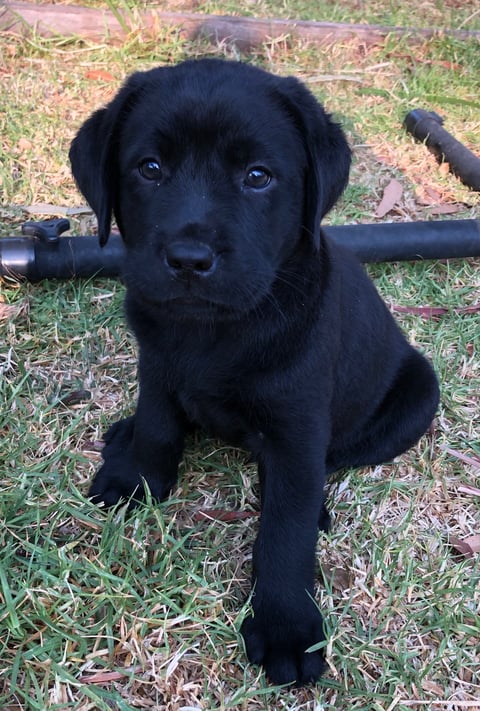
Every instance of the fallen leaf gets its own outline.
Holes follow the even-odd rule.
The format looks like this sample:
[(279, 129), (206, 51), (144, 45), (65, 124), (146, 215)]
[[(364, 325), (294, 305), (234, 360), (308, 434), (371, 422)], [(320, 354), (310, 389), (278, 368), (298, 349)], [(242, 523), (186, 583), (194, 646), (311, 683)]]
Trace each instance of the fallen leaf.
[(39, 203), (31, 205), (20, 205), (21, 209), (29, 214), (38, 215), (68, 216), (73, 216), (73, 217), (86, 214), (93, 214), (92, 210), (89, 206), (71, 207), (42, 203)]
[(463, 542), (469, 546), (473, 553), (475, 553), (480, 552), (480, 535), (473, 535), (463, 539)]
[(464, 205), (454, 204), (446, 204), (444, 205), (439, 205), (428, 208), (430, 213), (434, 215), (449, 214), (453, 214), (458, 212), (464, 209)]
[(375, 216), (380, 218), (384, 216), (393, 209), (393, 208), (399, 201), (403, 193), (403, 186), (398, 180), (392, 179), (385, 188), (383, 194), (382, 198), (375, 212)]
[[(475, 550), (471, 545), (469, 541), (472, 539), (478, 539), (477, 543), (477, 547), (480, 541), (480, 536), (472, 536), (468, 538), (461, 539), (453, 535), (450, 535), (448, 540), (450, 545), (460, 554), (468, 558), (473, 558), (476, 551)], [(480, 548), (477, 548), (477, 551), (480, 550)]]
[(462, 68), (461, 64), (456, 63), (446, 60), (430, 60), (430, 63), (442, 66), (447, 69), (454, 70), (461, 70)]
[(425, 195), (418, 194), (416, 197), (416, 204), (423, 207), (430, 207), (437, 202)]
[(470, 456), (464, 453), (448, 447), (444, 447), (443, 450), (450, 454), (456, 458), (459, 459), (465, 463), (480, 469), (480, 458), (474, 456)]
[(480, 303), (462, 307), (455, 307), (450, 309), (446, 307), (420, 306), (406, 306), (391, 304), (390, 306), (392, 310), (402, 313), (418, 315), (424, 318), (435, 318), (449, 313), (462, 314), (476, 313), (480, 312)]
[(450, 545), (454, 548), (456, 552), (467, 557), (472, 557), (473, 554), (469, 546), (461, 539), (455, 536), (450, 535), (448, 540)]
[(86, 451), (101, 452), (105, 445), (105, 442), (101, 440), (87, 440), (82, 443), (80, 447), (81, 451)]
[(434, 682), (426, 680), (423, 680), (421, 685), (422, 685), (423, 690), (433, 693), (439, 698), (443, 697), (444, 689), (440, 685)]
[(22, 152), (30, 150), (32, 147), (32, 142), (27, 139), (23, 137), (21, 137), (18, 142), (17, 145), (18, 149)]
[(63, 396), (58, 400), (58, 403), (66, 407), (74, 406), (75, 405), (86, 402), (91, 400), (92, 397), (90, 392), (81, 388), (80, 390), (71, 391)]
[(416, 306), (409, 306), (391, 305), (391, 308), (395, 311), (402, 313), (418, 315), (424, 318), (430, 318), (445, 315), (449, 310), (445, 307)]
[(441, 200), (441, 196), (439, 192), (428, 186), (425, 186), (425, 191), (430, 198), (435, 201), (438, 202)]
[(0, 320), (3, 320), (12, 318), (16, 315), (17, 311), (17, 306), (3, 303), (0, 303)]
[(458, 492), (480, 497), (480, 489), (467, 485), (462, 485), (457, 488)]
[(66, 213), (67, 208), (60, 206), (44, 203), (39, 203), (32, 205), (21, 205), (22, 209), (29, 214), (53, 215), (55, 216), (67, 214)]
[(110, 73), (104, 70), (100, 69), (90, 70), (85, 73), (85, 78), (92, 80), (101, 80), (110, 82), (112, 81), (116, 81), (115, 77)]
[[(458, 71), (462, 69), (462, 65), (448, 60), (432, 59), (426, 59), (423, 57), (397, 52), (393, 52), (388, 55), (389, 57), (402, 59), (407, 61), (411, 64), (432, 65), (441, 66), (447, 69)], [(459, 2), (459, 7), (461, 6)]]
[(330, 581), (333, 588), (339, 591), (342, 591), (351, 588), (352, 584), (352, 576), (350, 571), (340, 567), (324, 565), (326, 566), (322, 566), (323, 573), (326, 579)]
[(2, 320), (13, 319), (28, 314), (29, 305), (27, 301), (25, 300), (21, 302), (14, 304), (7, 304), (0, 301), (0, 321)]
[(82, 683), (88, 683), (92, 684), (103, 683), (114, 681), (118, 681), (123, 680), (125, 676), (129, 676), (133, 673), (134, 674), (141, 670), (138, 668), (130, 670), (120, 671), (116, 671), (100, 672), (82, 675), (79, 680)]

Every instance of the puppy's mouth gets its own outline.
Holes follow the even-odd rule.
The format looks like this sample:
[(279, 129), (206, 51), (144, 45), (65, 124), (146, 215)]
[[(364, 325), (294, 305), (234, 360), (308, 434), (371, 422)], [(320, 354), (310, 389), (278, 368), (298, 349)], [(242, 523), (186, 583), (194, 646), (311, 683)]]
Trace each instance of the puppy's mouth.
[(224, 304), (220, 304), (214, 301), (207, 299), (195, 297), (183, 296), (181, 297), (174, 297), (165, 301), (165, 306), (168, 308), (190, 311), (210, 311), (219, 309), (226, 310), (227, 308)]
[(153, 307), (164, 315), (177, 320), (215, 320), (219, 321), (224, 320), (237, 320), (241, 315), (237, 309), (222, 303), (202, 298), (186, 296), (181, 296), (162, 300), (146, 299), (149, 305)]

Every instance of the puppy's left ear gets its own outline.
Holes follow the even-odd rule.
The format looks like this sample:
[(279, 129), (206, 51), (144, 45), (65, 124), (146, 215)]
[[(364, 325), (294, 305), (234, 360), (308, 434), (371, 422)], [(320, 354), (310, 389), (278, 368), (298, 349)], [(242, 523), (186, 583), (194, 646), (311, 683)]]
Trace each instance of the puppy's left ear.
[(312, 94), (303, 84), (293, 77), (280, 79), (281, 98), (296, 124), (303, 138), (308, 164), (304, 192), (305, 197), (304, 212), (305, 228), (313, 238), (318, 248), (320, 243), (320, 223), (325, 214), (332, 208), (341, 195), (348, 182), (351, 159), (351, 151), (344, 133), (340, 126), (332, 120)]

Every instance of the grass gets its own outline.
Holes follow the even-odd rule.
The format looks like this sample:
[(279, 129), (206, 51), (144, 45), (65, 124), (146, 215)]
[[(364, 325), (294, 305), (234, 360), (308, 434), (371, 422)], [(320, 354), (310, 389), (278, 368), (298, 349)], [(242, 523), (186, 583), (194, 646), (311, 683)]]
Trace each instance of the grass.
[[(248, 608), (249, 565), (259, 503), (255, 469), (240, 452), (197, 435), (188, 442), (177, 491), (160, 507), (147, 502), (128, 518), (123, 510), (105, 513), (84, 499), (88, 484), (100, 460), (99, 441), (112, 420), (131, 411), (135, 398), (135, 347), (122, 319), (122, 285), (109, 280), (0, 286), (0, 481), (2, 486), (0, 544), (0, 708), (5, 711), (147, 709), (174, 711), (225, 709), (311, 711), (436, 711), (480, 708), (479, 560), (460, 555), (448, 542), (480, 534), (479, 498), (463, 486), (479, 486), (479, 465), (465, 463), (458, 455), (480, 456), (480, 332), (477, 313), (463, 310), (480, 302), (480, 261), (471, 259), (446, 262), (374, 265), (368, 268), (385, 299), (393, 306), (443, 306), (447, 313), (431, 319), (407, 312), (396, 314), (410, 339), (432, 358), (442, 383), (442, 401), (433, 430), (416, 447), (390, 465), (348, 472), (332, 482), (330, 494), (333, 528), (319, 539), (317, 597), (329, 634), (327, 674), (316, 688), (294, 691), (269, 687), (260, 670), (247, 665), (238, 629)], [(459, 210), (450, 217), (478, 217), (479, 197), (437, 166), (431, 155), (402, 131), (401, 118), (414, 105), (444, 113), (448, 129), (479, 154), (478, 107), (480, 64), (478, 44), (443, 38), (415, 44), (389, 37), (382, 45), (370, 48), (351, 42), (325, 50), (286, 42), (269, 43), (244, 58), (280, 73), (296, 73), (344, 124), (356, 153), (351, 185), (330, 218), (332, 222), (372, 221), (385, 186), (393, 177), (402, 183), (404, 195), (385, 220), (429, 219), (443, 205)], [(0, 191), (0, 234), (7, 235), (32, 214), (83, 204), (69, 173), (67, 154), (70, 140), (88, 113), (111, 98), (127, 72), (209, 53), (233, 55), (229, 48), (186, 44), (172, 31), (153, 41), (139, 32), (117, 46), (3, 36), (0, 45)], [(387, 3), (265, 2), (233, 7), (244, 13), (394, 24), (478, 27), (478, 13), (471, 2)], [(253, 516), (231, 522), (198, 519), (202, 509), (240, 510)], [(195, 11), (229, 11), (228, 3), (194, 3)], [(92, 227), (90, 216), (71, 219), (80, 234)]]

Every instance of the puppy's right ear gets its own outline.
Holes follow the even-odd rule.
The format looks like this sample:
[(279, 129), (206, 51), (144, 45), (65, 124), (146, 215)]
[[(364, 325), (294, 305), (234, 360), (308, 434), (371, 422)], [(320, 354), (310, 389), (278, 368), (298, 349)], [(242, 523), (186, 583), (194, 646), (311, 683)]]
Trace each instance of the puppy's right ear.
[(69, 155), (73, 175), (80, 190), (95, 213), (98, 223), (98, 233), (101, 246), (105, 245), (109, 237), (113, 205), (114, 177), (110, 169), (108, 157), (110, 152), (109, 147), (112, 131), (108, 117), (109, 108), (105, 108), (95, 112), (82, 126), (71, 144)]
[(110, 104), (106, 107), (95, 112), (82, 126), (71, 144), (69, 155), (73, 175), (80, 190), (95, 213), (98, 221), (98, 233), (101, 246), (105, 245), (109, 237), (112, 217), (116, 202), (117, 184), (117, 143), (121, 124), (125, 114), (134, 104), (135, 94), (142, 82), (142, 74), (138, 73), (131, 76)]

